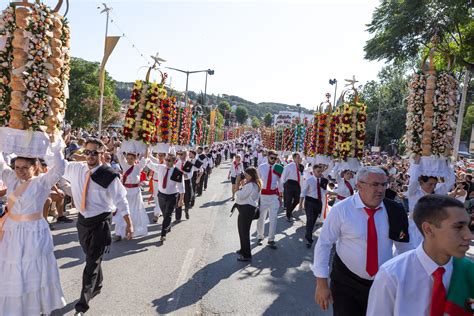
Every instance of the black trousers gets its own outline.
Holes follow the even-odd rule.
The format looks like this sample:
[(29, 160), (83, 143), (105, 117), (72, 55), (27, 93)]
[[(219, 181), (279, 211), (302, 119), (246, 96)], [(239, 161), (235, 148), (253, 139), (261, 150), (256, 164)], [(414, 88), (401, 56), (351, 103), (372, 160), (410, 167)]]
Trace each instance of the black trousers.
[(163, 216), (162, 230), (161, 235), (162, 237), (166, 236), (167, 232), (169, 232), (171, 228), (171, 224), (172, 214), (176, 206), (178, 193), (174, 194), (165, 194), (159, 191), (158, 196), (158, 200)]
[(204, 169), (204, 171), (202, 175), (201, 176), (200, 180), (197, 184), (196, 193), (198, 195), (202, 195), (204, 184), (204, 180), (206, 176), (207, 178), (207, 169)]
[(80, 299), (75, 306), (76, 312), (86, 312), (89, 308), (89, 301), (95, 296), (100, 293), (102, 287), (103, 275), (101, 265), (104, 253), (107, 252), (111, 244), (111, 225), (112, 213), (103, 213), (91, 218), (85, 218), (79, 212), (78, 220), (76, 225), (78, 232), (79, 241), (82, 249), (86, 256), (86, 264), (83, 273), (82, 287)]
[(258, 166), (258, 159), (259, 158), (255, 157), (253, 159), (253, 164), (256, 169)]
[(249, 166), (250, 165), (249, 162), (243, 162), (243, 167), (245, 171)]
[(367, 308), (369, 292), (373, 281), (361, 278), (349, 270), (345, 264), (342, 261), (336, 252), (334, 257), (333, 266), (331, 274), (331, 288), (333, 300), (333, 310), (334, 316), (365, 316)]
[[(185, 187), (184, 204), (184, 208), (186, 213), (188, 212), (191, 207), (192, 189), (191, 180), (187, 179), (189, 180), (185, 180)], [(177, 220), (181, 220), (182, 216), (182, 207), (176, 207), (175, 214), (176, 221)], [(179, 201), (179, 194), (177, 197), (177, 201)]]
[(197, 189), (197, 185), (196, 181), (197, 181), (198, 172), (194, 172), (191, 181), (192, 192), (191, 197), (191, 207), (193, 207), (195, 203), (195, 198)]
[(204, 190), (206, 190), (207, 189), (209, 176), (211, 169), (211, 167), (207, 167), (206, 172), (203, 176), (204, 176), (203, 185)]
[(251, 258), (250, 237), (250, 232), (251, 224), (255, 214), (256, 207), (247, 204), (245, 205), (236, 205), (239, 212), (238, 219), (238, 228), (240, 243), (240, 247), (241, 255), (246, 258)]
[(225, 150), (224, 151), (224, 155), (226, 161), (228, 159), (228, 155), (229, 153), (227, 149)]
[(316, 199), (306, 196), (305, 199), (304, 206), (306, 214), (307, 219), (306, 222), (306, 232), (305, 237), (308, 242), (312, 243), (313, 241), (313, 232), (316, 221), (322, 210), (322, 201), (317, 199)]
[(286, 210), (286, 214), (287, 218), (288, 218), (292, 217), (292, 213), (295, 207), (298, 205), (300, 196), (301, 190), (300, 186), (297, 181), (292, 180), (288, 180), (284, 185), (284, 201)]

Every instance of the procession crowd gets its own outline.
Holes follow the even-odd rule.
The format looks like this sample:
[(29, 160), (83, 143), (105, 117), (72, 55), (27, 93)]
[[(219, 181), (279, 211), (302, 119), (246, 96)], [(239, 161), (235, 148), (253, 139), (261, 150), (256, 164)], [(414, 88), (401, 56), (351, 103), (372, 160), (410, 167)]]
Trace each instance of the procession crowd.
[[(257, 243), (278, 251), (277, 226), (278, 216), (283, 209), (287, 221), (292, 223), (302, 211), (306, 215), (305, 246), (313, 247), (315, 228), (323, 226), (314, 248), (313, 272), (316, 279), (315, 299), (324, 311), (332, 304), (334, 315), (443, 315), (444, 311), (452, 315), (472, 315), (473, 290), (474, 271), (471, 262), (463, 259), (473, 237), (471, 230), (474, 202), (474, 163), (462, 157), (452, 167), (452, 174), (441, 179), (420, 174), (418, 156), (411, 161), (402, 157), (366, 151), (359, 170), (343, 169), (337, 160), (328, 164), (317, 163), (313, 157), (306, 157), (301, 153), (278, 152), (264, 148), (257, 133), (247, 133), (238, 139), (192, 148), (161, 146), (146, 149), (143, 153), (127, 152), (122, 147), (122, 137), (118, 131), (108, 130), (99, 136), (95, 131), (69, 130), (51, 145), (44, 160), (0, 154), (0, 194), (4, 201), (0, 229), (0, 315), (30, 315), (47, 314), (65, 305), (50, 230), (63, 223), (75, 221), (66, 211), (71, 206), (79, 211), (76, 223), (80, 243), (86, 257), (81, 294), (75, 308), (78, 315), (88, 311), (90, 300), (101, 292), (103, 280), (101, 264), (113, 241), (142, 237), (148, 234), (149, 219), (145, 207), (143, 191), (148, 190), (154, 203), (152, 222), (161, 222), (160, 242), (165, 243), (173, 227), (185, 217), (189, 221), (196, 201), (208, 187), (213, 168), (219, 167), (223, 161), (230, 161), (228, 177), (233, 187), (229, 195), (234, 203), (231, 211), (238, 210), (238, 228), (240, 245), (235, 258), (243, 262), (252, 262), (250, 237), (252, 222), (256, 220)], [(268, 219), (268, 233), (264, 230)]]

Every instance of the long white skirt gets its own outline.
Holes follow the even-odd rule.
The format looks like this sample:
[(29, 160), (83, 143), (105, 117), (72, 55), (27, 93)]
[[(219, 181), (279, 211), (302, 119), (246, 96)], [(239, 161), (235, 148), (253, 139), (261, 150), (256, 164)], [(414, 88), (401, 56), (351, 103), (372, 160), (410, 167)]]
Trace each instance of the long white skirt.
[(4, 235), (0, 243), (0, 315), (17, 316), (49, 314), (54, 310), (64, 307), (66, 304), (60, 282), (59, 272), (54, 252), (53, 242), (49, 226), (44, 219), (26, 222), (17, 222), (7, 218), (4, 227)]
[[(134, 230), (133, 237), (138, 237), (147, 235), (148, 231), (149, 219), (147, 215), (140, 188), (126, 188), (127, 192), (127, 198), (129, 205), (130, 210), (130, 214)], [(113, 219), (115, 226), (115, 234), (123, 238), (126, 237), (126, 224), (122, 216), (117, 215)]]

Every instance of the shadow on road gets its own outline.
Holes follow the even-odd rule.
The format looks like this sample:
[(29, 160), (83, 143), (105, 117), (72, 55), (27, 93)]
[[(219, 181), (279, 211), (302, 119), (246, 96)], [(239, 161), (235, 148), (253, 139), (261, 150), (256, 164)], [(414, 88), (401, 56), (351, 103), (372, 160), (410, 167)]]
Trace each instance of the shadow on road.
[(201, 205), (200, 208), (206, 208), (216, 206), (223, 205), (227, 203), (227, 202), (231, 200), (231, 197), (230, 197), (226, 199), (221, 201), (215, 201), (207, 202)]

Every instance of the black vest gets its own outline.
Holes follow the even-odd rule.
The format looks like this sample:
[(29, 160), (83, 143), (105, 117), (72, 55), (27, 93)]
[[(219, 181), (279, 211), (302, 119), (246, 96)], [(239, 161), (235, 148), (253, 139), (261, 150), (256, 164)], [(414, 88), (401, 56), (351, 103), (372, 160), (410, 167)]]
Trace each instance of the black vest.
[(389, 238), (394, 241), (401, 242), (409, 243), (409, 237), (408, 226), (409, 228), (408, 218), (407, 214), (401, 204), (392, 200), (385, 198), (383, 201), (387, 212), (389, 224)]
[(120, 177), (120, 174), (112, 168), (104, 165), (102, 165), (91, 175), (91, 179), (98, 184), (104, 188), (107, 188), (112, 182), (115, 178)]

